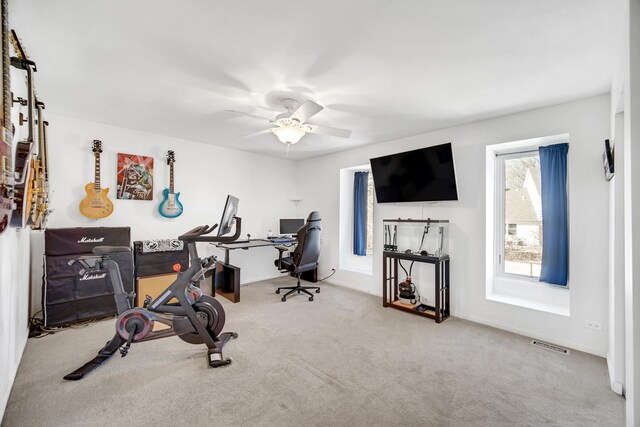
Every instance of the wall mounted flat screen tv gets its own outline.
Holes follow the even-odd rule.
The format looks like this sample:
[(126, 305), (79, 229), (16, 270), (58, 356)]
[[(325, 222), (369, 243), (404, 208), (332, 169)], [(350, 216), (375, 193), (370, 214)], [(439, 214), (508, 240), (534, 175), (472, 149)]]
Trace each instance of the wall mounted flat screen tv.
[(458, 200), (454, 163), (451, 142), (441, 145), (433, 146), (371, 159), (370, 160), (377, 200), (380, 203), (443, 201)]

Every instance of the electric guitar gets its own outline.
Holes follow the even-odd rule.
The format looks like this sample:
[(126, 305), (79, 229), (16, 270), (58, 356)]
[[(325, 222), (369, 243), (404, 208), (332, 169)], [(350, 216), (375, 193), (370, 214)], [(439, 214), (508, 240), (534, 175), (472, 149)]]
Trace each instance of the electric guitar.
[(45, 228), (47, 218), (51, 211), (49, 208), (50, 196), (48, 166), (48, 155), (46, 134), (46, 130), (48, 123), (43, 117), (44, 103), (36, 100), (37, 117), (38, 125), (38, 136), (39, 148), (37, 157), (34, 161), (34, 168), (33, 166), (34, 176), (33, 182), (34, 206), (31, 213), (32, 229), (41, 229)]
[(175, 218), (179, 216), (183, 213), (183, 206), (179, 200), (180, 193), (174, 193), (174, 169), (175, 155), (173, 150), (169, 150), (167, 154), (167, 163), (170, 168), (170, 187), (163, 190), (163, 200), (159, 206), (159, 211), (162, 216), (166, 218)]
[[(9, 58), (11, 66), (26, 72), (27, 100), (17, 100), (23, 105), (27, 105), (28, 127), (28, 134), (26, 139), (17, 143), (14, 166), (15, 170), (14, 194), (15, 210), (11, 219), (11, 225), (17, 227), (25, 227), (31, 224), (31, 215), (33, 207), (34, 174), (35, 126), (35, 93), (32, 73), (37, 72), (36, 63), (28, 58), (14, 30), (10, 31), (10, 40), (17, 56)], [(22, 118), (19, 124), (22, 124)]]
[(0, 110), (1, 108), (0, 139), (0, 234), (2, 234), (8, 227), (11, 218), (11, 214), (14, 207), (13, 194), (14, 177), (13, 172), (12, 138), (11, 110), (12, 98), (10, 88), (10, 76), (9, 34), (8, 11), (8, 0), (1, 0), (0, 20), (1, 58), (1, 80), (2, 92)]
[(94, 182), (87, 184), (85, 188), (87, 195), (81, 202), (79, 208), (81, 213), (88, 218), (97, 219), (104, 218), (112, 214), (114, 208), (112, 203), (107, 196), (109, 189), (100, 187), (100, 155), (102, 152), (102, 142), (98, 140), (94, 140), (92, 149), (95, 159), (95, 177)]

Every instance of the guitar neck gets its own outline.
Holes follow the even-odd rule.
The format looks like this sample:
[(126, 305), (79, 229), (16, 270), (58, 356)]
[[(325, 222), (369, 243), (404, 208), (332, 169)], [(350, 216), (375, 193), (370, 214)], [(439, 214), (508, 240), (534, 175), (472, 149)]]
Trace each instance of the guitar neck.
[(170, 193), (173, 194), (175, 193), (174, 188), (174, 167), (172, 162), (170, 165)]
[(101, 189), (100, 184), (100, 153), (95, 153), (95, 170), (94, 189), (97, 191)]
[(8, 133), (11, 129), (11, 104), (10, 81), (10, 73), (8, 64), (10, 63), (9, 44), (8, 2), (8, 0), (2, 0), (1, 32), (2, 34), (2, 63), (8, 65), (3, 65), (2, 76), (2, 125)]
[(43, 166), (43, 168), (46, 163), (46, 158), (45, 141), (44, 128), (45, 128), (43, 120), (43, 108), (41, 103), (36, 102), (37, 107), (38, 119), (38, 141), (39, 143), (38, 158)]
[(43, 121), (43, 156), (44, 174), (46, 179), (48, 180), (48, 172), (49, 170), (48, 159), (47, 134), (47, 128), (49, 124), (47, 121)]

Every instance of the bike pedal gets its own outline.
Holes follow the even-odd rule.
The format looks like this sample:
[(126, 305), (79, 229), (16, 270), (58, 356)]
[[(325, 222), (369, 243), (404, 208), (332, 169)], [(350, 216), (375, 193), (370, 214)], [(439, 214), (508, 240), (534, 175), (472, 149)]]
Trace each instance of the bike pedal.
[(121, 355), (121, 357), (125, 357), (128, 353), (128, 351), (130, 347), (126, 346), (124, 346), (119, 348), (119, 351)]

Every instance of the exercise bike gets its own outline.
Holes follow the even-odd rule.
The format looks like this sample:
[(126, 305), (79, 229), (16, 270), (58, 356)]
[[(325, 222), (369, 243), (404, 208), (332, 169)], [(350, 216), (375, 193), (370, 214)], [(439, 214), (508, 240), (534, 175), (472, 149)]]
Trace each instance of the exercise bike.
[[(190, 259), (190, 266), (185, 272), (179, 273), (176, 280), (154, 300), (147, 296), (143, 308), (133, 308), (135, 293), (127, 293), (124, 289), (118, 265), (113, 259), (113, 254), (130, 251), (130, 247), (119, 247), (101, 246), (94, 248), (92, 256), (83, 257), (74, 261), (81, 263), (83, 269), (81, 273), (107, 270), (113, 287), (118, 316), (115, 324), (116, 334), (98, 353), (96, 357), (70, 374), (63, 377), (67, 380), (80, 380), (104, 363), (119, 350), (123, 358), (127, 355), (132, 343), (158, 339), (176, 335), (184, 341), (191, 344), (205, 344), (208, 348), (208, 365), (215, 368), (231, 364), (232, 359), (223, 357), (222, 350), (230, 339), (239, 337), (236, 332), (222, 332), (225, 321), (225, 313), (221, 303), (211, 296), (204, 295), (197, 284), (214, 269), (217, 262), (216, 256), (212, 256), (201, 259), (197, 253), (196, 242), (231, 242), (237, 240), (241, 233), (241, 218), (236, 217), (238, 203), (238, 199), (228, 195), (220, 226), (216, 224), (211, 227), (207, 225), (194, 228), (178, 238), (186, 243)], [(231, 236), (226, 236), (232, 229), (235, 219), (235, 233)], [(217, 236), (207, 236), (218, 228)], [(174, 298), (178, 303), (171, 302)]]

